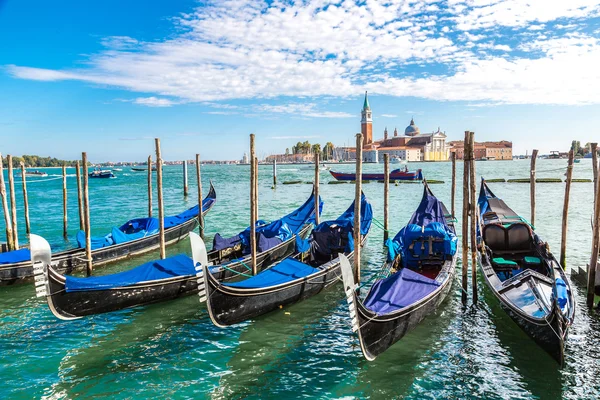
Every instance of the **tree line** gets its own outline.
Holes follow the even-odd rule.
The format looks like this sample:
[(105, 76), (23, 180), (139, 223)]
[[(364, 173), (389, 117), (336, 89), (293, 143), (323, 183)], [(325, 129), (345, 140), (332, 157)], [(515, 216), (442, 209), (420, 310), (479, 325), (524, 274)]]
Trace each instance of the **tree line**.
[[(71, 167), (76, 166), (76, 161), (72, 161), (60, 160), (56, 158), (52, 157), (43, 157), (35, 155), (24, 155), (20, 157), (18, 156), (13, 156), (13, 167), (16, 168), (20, 167), (20, 163), (23, 162), (25, 167), (29, 168), (44, 167), (61, 167), (64, 165)], [(3, 167), (7, 167), (8, 165), (6, 157), (3, 157)]]
[[(571, 150), (573, 150), (575, 156), (582, 156), (582, 157), (589, 153), (591, 150), (591, 144), (586, 142), (585, 146), (581, 146), (580, 141), (573, 140), (572, 143)], [(598, 150), (598, 154), (600, 155), (600, 150)]]
[(333, 158), (333, 150), (335, 147), (331, 142), (327, 142), (322, 149), (320, 144), (311, 144), (308, 140), (303, 142), (299, 142), (291, 148), (291, 154), (289, 148), (286, 148), (286, 155), (293, 154), (314, 154), (319, 153), (322, 160), (329, 160)]

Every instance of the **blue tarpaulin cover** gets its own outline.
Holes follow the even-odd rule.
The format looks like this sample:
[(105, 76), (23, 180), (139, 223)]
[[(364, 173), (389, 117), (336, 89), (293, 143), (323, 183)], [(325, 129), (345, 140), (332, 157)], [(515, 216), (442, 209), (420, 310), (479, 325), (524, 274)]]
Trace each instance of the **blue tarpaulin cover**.
[(133, 285), (141, 282), (169, 278), (179, 276), (192, 276), (196, 274), (192, 259), (185, 255), (181, 254), (161, 260), (155, 260), (141, 265), (133, 269), (119, 273), (104, 276), (81, 278), (66, 276), (66, 292), (82, 291), (102, 290)]
[[(304, 225), (308, 223), (314, 223), (315, 219), (314, 200), (314, 192), (303, 205), (291, 213), (277, 220), (270, 223), (264, 223), (257, 227), (256, 232), (261, 234), (265, 239), (278, 238), (282, 242), (287, 240), (299, 232)], [(244, 254), (249, 254), (250, 250), (250, 226), (232, 238), (225, 239), (219, 236), (219, 246), (225, 245), (233, 239), (235, 243), (239, 240), (242, 244)], [(319, 213), (322, 213), (323, 202), (320, 198), (319, 205)], [(271, 245), (278, 242), (272, 241)], [(226, 247), (221, 247), (219, 250)]]
[[(454, 233), (447, 224), (443, 203), (436, 198), (427, 187), (425, 187), (423, 197), (417, 209), (413, 214), (408, 225), (401, 229), (392, 241), (387, 240), (386, 244), (388, 249), (388, 261), (393, 260), (398, 253), (402, 255), (403, 266), (413, 267), (415, 262), (421, 259), (421, 257), (433, 253), (449, 255), (455, 255), (457, 248), (457, 243), (458, 239)], [(443, 243), (437, 242), (432, 242), (433, 249), (429, 249), (429, 244), (427, 240), (429, 237), (436, 239), (442, 239)]]
[[(306, 239), (306, 243), (310, 242), (312, 256), (320, 255), (319, 257), (335, 255), (340, 252), (348, 253), (354, 250), (354, 241), (353, 237), (354, 221), (354, 209), (355, 205), (354, 201), (347, 210), (335, 220), (324, 221), (314, 228), (312, 232), (311, 237)], [(365, 235), (369, 232), (372, 221), (372, 208), (363, 192), (361, 199), (361, 234)]]
[(0, 264), (9, 264), (21, 262), (30, 260), (31, 258), (29, 249), (21, 249), (17, 250), (8, 252), (0, 253)]
[(277, 285), (310, 275), (319, 271), (319, 270), (292, 258), (286, 258), (286, 259), (269, 269), (263, 271), (257, 275), (240, 282), (230, 283), (225, 284), (226, 286), (242, 288), (262, 288)]
[(438, 288), (440, 284), (434, 280), (426, 277), (407, 268), (403, 269), (387, 278), (379, 281), (374, 284), (365, 300), (364, 305), (366, 308), (380, 315), (387, 314), (408, 306), (424, 298)]
[[(111, 233), (104, 236), (96, 236), (91, 238), (91, 248), (93, 250), (138, 239), (158, 233), (159, 229), (159, 222), (157, 218), (139, 218), (128, 221), (119, 228), (112, 228)], [(198, 216), (198, 205), (195, 206), (176, 215), (164, 218), (165, 229), (173, 227), (188, 221)], [(77, 243), (80, 248), (85, 248), (85, 232), (79, 230), (76, 235)], [(203, 210), (210, 208), (217, 199), (208, 197), (203, 200)]]

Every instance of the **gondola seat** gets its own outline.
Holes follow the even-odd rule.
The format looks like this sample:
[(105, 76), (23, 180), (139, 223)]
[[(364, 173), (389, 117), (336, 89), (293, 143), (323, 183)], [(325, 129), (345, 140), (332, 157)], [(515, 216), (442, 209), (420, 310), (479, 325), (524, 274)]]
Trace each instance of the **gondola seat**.
[(526, 224), (520, 223), (514, 223), (507, 227), (497, 224), (490, 224), (485, 226), (483, 230), (483, 237), (486, 244), (495, 255), (508, 254), (523, 254), (531, 251), (533, 242), (530, 228)]

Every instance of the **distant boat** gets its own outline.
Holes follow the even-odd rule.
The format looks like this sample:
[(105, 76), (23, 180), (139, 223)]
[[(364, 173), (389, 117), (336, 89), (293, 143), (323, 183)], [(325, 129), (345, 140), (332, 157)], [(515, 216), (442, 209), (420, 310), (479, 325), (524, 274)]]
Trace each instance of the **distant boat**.
[(33, 170), (35, 171), (25, 171), (25, 177), (48, 177), (48, 173), (37, 170)]
[(117, 171), (120, 172), (124, 170), (121, 168), (113, 168), (113, 171)]
[(581, 161), (581, 159), (577, 158), (575, 160), (574, 158), (574, 163), (580, 163)]
[(407, 164), (407, 161), (400, 158), (396, 156), (391, 158), (390, 161), (391, 164)]
[[(394, 169), (396, 170), (391, 171), (389, 177), (390, 181), (405, 180), (423, 180), (422, 170), (420, 169), (413, 172), (408, 171), (408, 169), (403, 170), (399, 169)], [(356, 180), (356, 173), (342, 173), (330, 171), (331, 175), (338, 181), (352, 181)], [(384, 181), (384, 173), (362, 173), (362, 180), (367, 181)]]
[[(133, 171), (140, 172), (146, 171), (149, 169), (146, 167), (131, 167), (132, 172)], [(152, 168), (152, 171), (156, 171), (156, 167), (154, 165)]]
[(112, 172), (111, 170), (105, 170), (97, 169), (93, 171), (87, 175), (91, 178), (115, 178), (115, 176)]

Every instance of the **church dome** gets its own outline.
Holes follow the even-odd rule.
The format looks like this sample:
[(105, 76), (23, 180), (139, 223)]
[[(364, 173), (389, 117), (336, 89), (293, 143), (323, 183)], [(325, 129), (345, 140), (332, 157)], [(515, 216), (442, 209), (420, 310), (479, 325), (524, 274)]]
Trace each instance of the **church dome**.
[(419, 134), (420, 134), (420, 132), (419, 128), (415, 125), (414, 120), (415, 119), (411, 119), (410, 125), (405, 129), (405, 135), (408, 136), (415, 136)]

